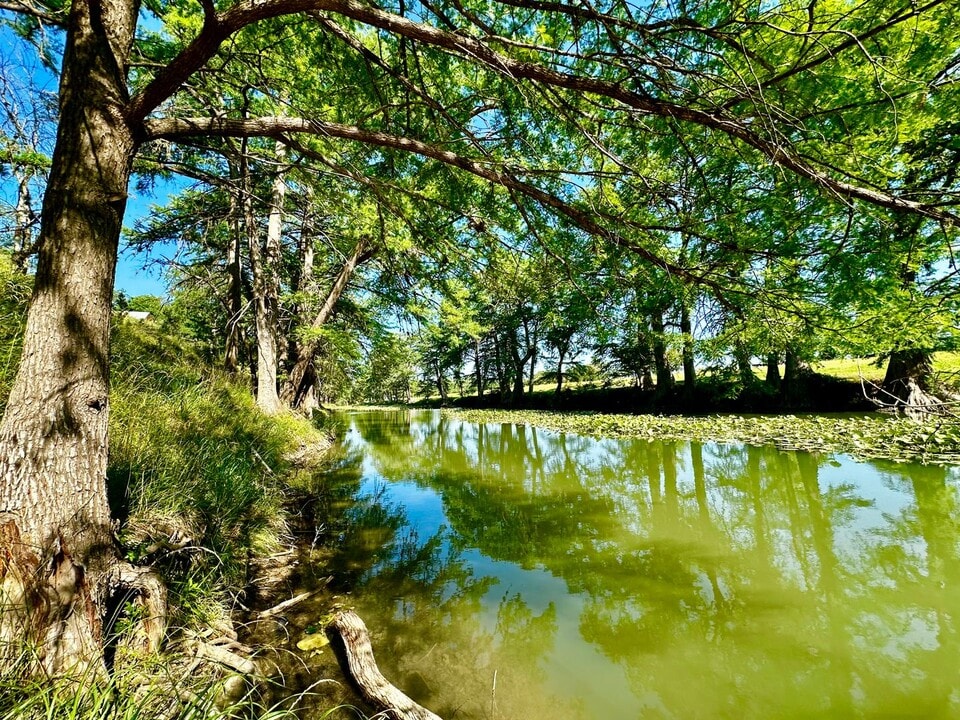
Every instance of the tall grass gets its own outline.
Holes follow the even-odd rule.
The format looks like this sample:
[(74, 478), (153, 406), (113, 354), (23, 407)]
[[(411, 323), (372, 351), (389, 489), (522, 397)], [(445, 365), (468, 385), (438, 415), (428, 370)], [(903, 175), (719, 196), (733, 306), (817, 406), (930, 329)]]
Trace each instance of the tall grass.
[(16, 271), (8, 253), (0, 253), (0, 414), (4, 409), (15, 372), (20, 353), (26, 305), (31, 285), (29, 279)]
[[(279, 548), (286, 531), (283, 508), (286, 475), (291, 469), (291, 457), (305, 445), (324, 444), (326, 436), (304, 419), (288, 416), (273, 418), (258, 413), (248, 387), (205, 365), (189, 339), (174, 335), (149, 322), (118, 321), (112, 333), (110, 447), (108, 484), (111, 506), (120, 523), (121, 548), (131, 562), (156, 567), (168, 583), (173, 640), (182, 629), (196, 632), (228, 625), (230, 608), (245, 588), (251, 559)], [(280, 718), (293, 717), (289, 705), (269, 708), (248, 691), (238, 702), (224, 702), (221, 678), (197, 672), (187, 658), (174, 655), (161, 658), (133, 657), (117, 663), (109, 682), (86, 679), (35, 680), (17, 666), (0, 667), (0, 720), (7, 718)], [(0, 411), (5, 403), (18, 359), (30, 280), (14, 272), (7, 257), (0, 252)]]
[(249, 558), (277, 549), (286, 531), (283, 514), (284, 476), (290, 469), (290, 457), (302, 444), (322, 442), (325, 438), (305, 420), (289, 416), (269, 417), (258, 412), (248, 389), (204, 365), (186, 342), (169, 336), (150, 323), (118, 322), (112, 341), (111, 442), (108, 482), (114, 512), (123, 522), (122, 537), (134, 562), (158, 562), (167, 574), (182, 621), (209, 621), (210, 600), (237, 594), (245, 584)]
[(296, 704), (303, 697), (293, 697), (271, 705), (267, 704), (257, 688), (248, 689), (233, 699), (227, 699), (223, 692), (225, 684), (232, 680), (194, 679), (187, 675), (174, 676), (172, 672), (160, 673), (147, 678), (141, 673), (117, 676), (106, 679), (81, 676), (54, 679), (35, 679), (14, 683), (15, 669), (5, 668), (0, 673), (0, 720), (200, 720), (297, 720)]

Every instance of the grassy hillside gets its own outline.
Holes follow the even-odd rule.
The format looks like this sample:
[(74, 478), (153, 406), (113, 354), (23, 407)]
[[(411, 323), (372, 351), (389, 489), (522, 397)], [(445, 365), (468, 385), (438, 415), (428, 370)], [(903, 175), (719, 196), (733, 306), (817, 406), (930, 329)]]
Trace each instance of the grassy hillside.
[[(861, 375), (867, 381), (878, 383), (882, 381), (886, 368), (886, 362), (877, 362), (876, 358), (842, 358), (814, 363), (812, 369), (819, 373), (842, 379), (859, 382)], [(960, 352), (935, 352), (934, 359), (934, 370), (943, 382), (951, 385), (955, 385), (960, 374)]]
[[(273, 419), (258, 412), (247, 386), (205, 365), (189, 340), (169, 333), (156, 324), (118, 319), (112, 333), (112, 381), (108, 481), (111, 506), (119, 521), (118, 536), (121, 552), (135, 564), (157, 568), (167, 584), (170, 627), (167, 644), (172, 655), (147, 659), (135, 651), (117, 656), (111, 688), (88, 682), (65, 693), (44, 683), (26, 684), (15, 666), (0, 669), (0, 717), (130, 718), (177, 717), (192, 713), (199, 717), (268, 717), (265, 709), (247, 701), (241, 709), (224, 700), (223, 681), (216, 673), (188, 668), (179, 644), (191, 637), (232, 635), (230, 613), (243, 600), (252, 560), (280, 549), (287, 535), (284, 507), (286, 479), (305, 447), (329, 446), (328, 437), (305, 420), (291, 415)], [(0, 254), (0, 405), (5, 401), (16, 366), (28, 282), (15, 274)], [(145, 673), (153, 679), (144, 685)]]

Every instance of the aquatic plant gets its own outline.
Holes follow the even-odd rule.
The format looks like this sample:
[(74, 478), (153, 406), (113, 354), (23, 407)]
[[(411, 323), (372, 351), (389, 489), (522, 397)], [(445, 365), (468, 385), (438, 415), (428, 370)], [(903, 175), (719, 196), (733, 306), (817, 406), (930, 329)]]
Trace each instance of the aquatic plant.
[(443, 410), (459, 418), (478, 423), (511, 422), (595, 437), (646, 437), (663, 440), (698, 440), (724, 442), (739, 442), (756, 445), (774, 445), (783, 449), (847, 454), (859, 458), (880, 458), (900, 462), (914, 461), (925, 463), (952, 464), (960, 463), (960, 419), (938, 418), (923, 422), (883, 414), (845, 415), (744, 415), (672, 416), (587, 413), (560, 413), (543, 411)]

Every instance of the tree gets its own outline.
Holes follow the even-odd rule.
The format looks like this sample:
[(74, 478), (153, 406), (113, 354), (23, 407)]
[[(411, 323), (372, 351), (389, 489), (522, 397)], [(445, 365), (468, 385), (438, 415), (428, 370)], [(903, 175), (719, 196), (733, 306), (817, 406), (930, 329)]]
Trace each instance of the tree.
[[(473, 175), (541, 206), (590, 235), (627, 249), (654, 266), (691, 281), (716, 286), (720, 281), (675, 265), (659, 246), (646, 243), (643, 223), (627, 214), (595, 211), (566, 181), (571, 171), (559, 163), (538, 174), (539, 159), (516, 152), (526, 138), (507, 129), (505, 143), (481, 142), (471, 129), (486, 110), (486, 83), (497, 92), (492, 117), (533, 119), (546, 107), (565, 107), (561, 123), (579, 137), (591, 135), (578, 124), (624, 123), (634, 130), (617, 138), (623, 146), (646, 130), (637, 117), (710, 130), (731, 139), (751, 162), (774, 163), (819, 189), (886, 208), (949, 221), (954, 215), (940, 208), (940, 198), (914, 200), (857, 181), (856, 159), (823, 133), (818, 114), (804, 112), (809, 96), (795, 91), (800, 78), (927, 14), (937, 28), (950, 27), (949, 5), (935, 0), (875, 20), (873, 2), (849, 11), (844, 32), (833, 33), (833, 12), (808, 18), (802, 7), (788, 3), (772, 9), (771, 23), (721, 12), (710, 2), (693, 8), (693, 19), (653, 7), (647, 21), (637, 21), (626, 7), (609, 11), (546, 3), (508, 13), (487, 22), (466, 9), (450, 20), (447, 8), (426, 14), (423, 22), (348, 0), (244, 0), (223, 9), (205, 0), (196, 33), (176, 47), (144, 43), (147, 70), (128, 83), (140, 7), (131, 0), (74, 0), (65, 15), (57, 3), (12, 3), (23, 16), (66, 28), (57, 135), (41, 212), (37, 269), (20, 365), (0, 427), (0, 534), (4, 556), (2, 588), (7, 601), (0, 639), (10, 644), (31, 635), (49, 672), (98, 661), (110, 597), (135, 582), (115, 551), (105, 485), (109, 401), (108, 348), (112, 285), (122, 221), (135, 155), (148, 140), (262, 136), (282, 141), (301, 133), (380, 147), (390, 162), (405, 153)], [(384, 124), (376, 129), (326, 120), (316, 105), (303, 104), (304, 118), (289, 114), (247, 118), (231, 106), (207, 116), (183, 117), (172, 98), (197, 71), (210, 63), (227, 40), (257, 23), (303, 12), (303, 21), (348, 44), (353, 38), (347, 23), (359, 22), (400, 43), (430, 50), (436, 68), (456, 66), (459, 80), (474, 76), (477, 85), (458, 106), (433, 105), (412, 72), (398, 71), (398, 82), (429, 111), (422, 114), (383, 112)], [(931, 63), (947, 64), (949, 52), (924, 45), (921, 50)], [(537, 36), (540, 26), (530, 14), (543, 16), (555, 30), (549, 42)], [(584, 98), (609, 100), (613, 109), (591, 112)], [(644, 175), (623, 170), (623, 181), (642, 188)], [(873, 97), (879, 107), (888, 92), (881, 81)], [(823, 51), (810, 41), (826, 33), (831, 39)], [(786, 68), (779, 62), (754, 62), (765, 55), (787, 58)], [(559, 144), (548, 132), (535, 150)], [(280, 90), (265, 77), (267, 95), (277, 99)], [(515, 361), (529, 355), (529, 345), (517, 348)], [(840, 102), (829, 120), (844, 117)], [(905, 96), (913, 98), (926, 89), (919, 86)]]

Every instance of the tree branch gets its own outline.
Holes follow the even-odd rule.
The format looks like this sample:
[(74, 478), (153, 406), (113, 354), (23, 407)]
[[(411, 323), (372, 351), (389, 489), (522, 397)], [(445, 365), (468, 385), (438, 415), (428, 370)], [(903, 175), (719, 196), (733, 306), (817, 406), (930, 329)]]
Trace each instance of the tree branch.
[[(629, 90), (622, 83), (557, 71), (535, 62), (519, 61), (492, 50), (485, 42), (497, 41), (496, 37), (480, 39), (465, 34), (449, 32), (390, 13), (355, 0), (245, 0), (214, 19), (208, 15), (203, 29), (194, 41), (182, 52), (142, 91), (129, 102), (128, 120), (137, 125), (214, 54), (221, 43), (239, 29), (266, 18), (306, 11), (326, 10), (399, 35), (435, 46), (462, 57), (482, 63), (493, 70), (514, 80), (529, 80), (581, 93), (586, 93), (613, 99), (632, 110), (691, 123), (717, 131), (738, 139), (757, 150), (772, 162), (843, 198), (855, 199), (896, 211), (913, 213), (950, 223), (960, 220), (960, 216), (931, 204), (913, 202), (884, 191), (867, 188), (833, 178), (804, 159), (784, 141), (765, 137), (757, 133), (744, 121), (722, 110), (706, 111), (655, 98)], [(303, 126), (290, 132), (311, 132)]]
[(146, 134), (153, 139), (175, 139), (197, 135), (211, 135), (229, 137), (253, 136), (281, 138), (287, 133), (302, 133), (351, 140), (371, 145), (396, 149), (426, 157), (463, 170), (490, 182), (519, 192), (560, 213), (586, 232), (629, 250), (651, 263), (690, 282), (713, 285), (711, 280), (665, 260), (646, 248), (597, 223), (589, 212), (582, 210), (531, 184), (518, 179), (512, 173), (480, 163), (447, 150), (439, 149), (417, 140), (330, 122), (282, 117), (262, 117), (244, 120), (219, 118), (165, 119), (150, 119), (145, 122)]
[(58, 27), (65, 27), (67, 23), (67, 18), (66, 11), (53, 8), (45, 7), (41, 2), (39, 5), (21, 0), (0, 0), (0, 10), (10, 11), (22, 15), (26, 15)]

